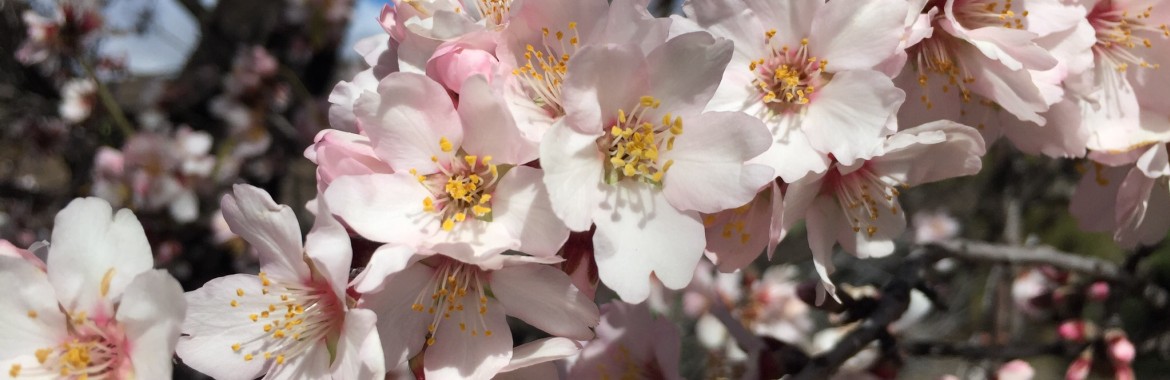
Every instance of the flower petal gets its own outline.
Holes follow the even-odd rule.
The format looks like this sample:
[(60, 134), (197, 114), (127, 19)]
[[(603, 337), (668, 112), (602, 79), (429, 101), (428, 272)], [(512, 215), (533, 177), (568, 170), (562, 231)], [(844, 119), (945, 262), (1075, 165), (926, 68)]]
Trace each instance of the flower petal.
[(588, 46), (578, 51), (573, 57), (562, 88), (563, 104), (565, 108), (567, 126), (583, 134), (600, 134), (604, 127), (617, 117), (617, 110), (634, 106), (641, 97), (650, 93), (649, 72), (645, 57), (637, 46), (629, 44), (612, 45)]
[(310, 279), (310, 274), (304, 260), (300, 226), (292, 209), (284, 205), (277, 205), (267, 192), (250, 185), (235, 185), (231, 194), (226, 194), (220, 202), (224, 217), (233, 232), (239, 235), (256, 249), (262, 270), (272, 277), (293, 282), (305, 282)]
[(545, 135), (541, 145), (541, 164), (544, 173), (543, 180), (548, 192), (553, 211), (571, 231), (583, 231), (589, 229), (593, 217), (592, 213), (593, 205), (599, 203), (602, 195), (600, 187), (603, 183), (603, 157), (596, 144), (596, 140), (600, 133), (589, 135), (578, 132), (570, 128), (564, 122), (559, 122)]
[(328, 202), (319, 196), (317, 217), (311, 230), (307, 235), (304, 248), (305, 254), (328, 281), (338, 300), (346, 300), (345, 290), (349, 281), (350, 267), (352, 260), (352, 249), (349, 234), (341, 224), (335, 219), (328, 206)]
[[(130, 210), (120, 210), (115, 214), (107, 202), (98, 198), (75, 199), (56, 215), (47, 262), (47, 273), (62, 307), (67, 311), (85, 310), (92, 316), (112, 317), (113, 307), (111, 300), (116, 299), (137, 274), (150, 270), (153, 266), (153, 256), (141, 224)], [(111, 276), (109, 280), (104, 280), (107, 275)]]
[(53, 288), (44, 272), (22, 259), (9, 257), (0, 257), (0, 289), (5, 289), (7, 293), (4, 297), (0, 297), (0, 324), (6, 327), (0, 330), (0, 358), (6, 359), (24, 355), (31, 355), (38, 349), (55, 346), (69, 336), (64, 315), (60, 310)]
[(508, 365), (501, 370), (501, 372), (507, 372), (529, 367), (541, 363), (545, 363), (570, 357), (578, 354), (581, 348), (581, 344), (571, 339), (559, 337), (551, 337), (533, 341), (514, 348), (512, 358)]
[[(237, 274), (215, 279), (196, 290), (186, 293), (187, 313), (182, 326), (182, 335), (175, 350), (185, 364), (215, 379), (244, 380), (255, 379), (265, 372), (268, 366), (265, 360), (244, 360), (244, 355), (250, 353), (257, 354), (263, 350), (263, 338), (266, 334), (261, 327), (250, 320), (249, 314), (266, 307), (264, 303), (238, 302), (236, 307), (230, 306), (238, 288), (246, 294), (262, 294), (261, 280), (257, 276)], [(233, 350), (233, 344), (242, 344), (239, 352)]]
[(651, 95), (657, 98), (666, 109), (671, 109), (678, 113), (697, 113), (707, 106), (719, 84), (724, 71), (732, 55), (732, 45), (731, 41), (721, 39), (717, 40), (704, 31), (684, 34), (671, 39), (654, 50), (646, 57), (647, 64), (654, 69), (650, 71)]
[(535, 327), (555, 336), (571, 338), (575, 340), (589, 340), (594, 336), (591, 327), (595, 327), (600, 319), (596, 305), (573, 286), (568, 275), (550, 266), (534, 264), (505, 267), (492, 273), (491, 286), (494, 295), (506, 309), (507, 314), (518, 318)]
[(440, 162), (448, 162), (453, 156), (455, 150), (444, 152), (439, 141), (445, 138), (456, 150), (463, 142), (463, 127), (449, 96), (444, 88), (426, 76), (407, 73), (392, 73), (380, 82), (377, 93), (365, 91), (354, 104), (354, 111), (373, 144), (376, 153), (396, 171), (403, 173), (415, 168), (422, 175), (438, 172), (438, 166), (432, 157), (438, 158)]
[(678, 136), (672, 148), (662, 152), (659, 162), (674, 162), (663, 178), (663, 193), (673, 206), (681, 210), (692, 210), (711, 213), (743, 205), (752, 199), (762, 186), (773, 180), (775, 174), (767, 166), (743, 163), (765, 152), (769, 145), (770, 134), (758, 119), (736, 112), (709, 112), (685, 121), (686, 126), (682, 134)]
[[(888, 150), (884, 155), (871, 161), (877, 173), (893, 178), (902, 183), (910, 186), (978, 173), (982, 167), (982, 156), (987, 152), (981, 135), (973, 128), (946, 120), (942, 120), (907, 129), (890, 138), (887, 144)], [(895, 144), (904, 144), (894, 148), (888, 147)], [(945, 134), (939, 142), (939, 132)], [(914, 143), (907, 143), (916, 139)]]
[(136, 377), (162, 379), (171, 377), (174, 350), (180, 335), (180, 328), (186, 314), (186, 304), (180, 283), (164, 270), (153, 270), (137, 275), (127, 287), (118, 309), (116, 319), (125, 330), (130, 349), (129, 356)]
[(428, 325), (432, 319), (432, 315), (411, 310), (416, 299), (424, 290), (435, 271), (423, 265), (417, 263), (387, 278), (385, 287), (377, 292), (363, 294), (357, 308), (369, 309), (377, 315), (377, 328), (384, 355), (384, 361), (388, 369), (396, 368), (421, 351), (425, 342)]
[(336, 353), (331, 370), (334, 379), (380, 379), (385, 377), (386, 367), (384, 363), (384, 355), (381, 349), (381, 342), (375, 326), (377, 318), (373, 311), (365, 309), (352, 309), (346, 313), (340, 337), (337, 343)]
[(821, 152), (833, 154), (842, 164), (849, 165), (858, 159), (866, 159), (873, 156), (886, 133), (886, 124), (904, 101), (905, 93), (895, 87), (889, 77), (876, 71), (865, 70), (837, 73), (825, 86), (814, 93), (807, 110), (805, 121), (801, 127), (812, 147)]
[(829, 2), (819, 8), (812, 21), (809, 48), (814, 56), (828, 61), (827, 71), (838, 72), (850, 70), (869, 70), (895, 54), (904, 33), (904, 22), (908, 9), (908, 3), (904, 0), (846, 0)]
[(458, 112), (464, 126), (465, 139), (462, 147), (470, 154), (481, 156), (492, 156), (496, 163), (518, 165), (535, 160), (539, 153), (539, 140), (529, 140), (523, 135), (505, 102), (505, 98), (498, 87), (492, 87), (483, 76), (476, 75), (467, 79), (462, 86)]
[(484, 325), (480, 326), (483, 330), (476, 331), (476, 335), (472, 335), (465, 331), (460, 331), (458, 324), (451, 320), (440, 323), (434, 337), (435, 343), (427, 348), (424, 364), (426, 378), (433, 379), (487, 379), (492, 377), (507, 365), (512, 355), (512, 334), (507, 324), (502, 305), (489, 297), (486, 314), (477, 316), (482, 318)]
[(423, 200), (433, 195), (414, 176), (407, 173), (394, 174), (377, 174), (341, 177), (334, 181), (326, 191), (323, 198), (328, 201), (332, 212), (360, 235), (373, 241), (419, 247), (439, 229), (439, 214), (424, 212)]
[(543, 173), (540, 169), (520, 166), (511, 169), (502, 177), (497, 185), (492, 201), (493, 217), (492, 223), (504, 225), (514, 238), (521, 242), (518, 251), (537, 256), (554, 256), (568, 238), (569, 230), (553, 211), (548, 193), (542, 181)]

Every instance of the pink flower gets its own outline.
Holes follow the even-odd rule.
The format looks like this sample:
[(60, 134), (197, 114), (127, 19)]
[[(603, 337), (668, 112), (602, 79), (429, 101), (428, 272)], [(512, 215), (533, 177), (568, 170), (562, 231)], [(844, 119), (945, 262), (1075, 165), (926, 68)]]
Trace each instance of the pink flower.
[(92, 80), (86, 79), (73, 79), (65, 83), (61, 90), (62, 96), (62, 101), (59, 107), (59, 112), (61, 116), (66, 122), (73, 123), (80, 123), (89, 117), (96, 102), (96, 85)]
[[(400, 250), (376, 259), (355, 282), (355, 290), (363, 294), (358, 306), (378, 313), (378, 327), (386, 362), (391, 367), (401, 367), (409, 359), (423, 352), (423, 368), (426, 378), (444, 379), (449, 378), (487, 379), (501, 373), (573, 355), (580, 349), (577, 341), (591, 339), (599, 318), (596, 306), (573, 286), (565, 273), (546, 264), (560, 259), (510, 255), (494, 255), (492, 264), (478, 265), (441, 254)], [(505, 315), (510, 315), (554, 336), (514, 348)]]
[(276, 204), (264, 190), (245, 185), (238, 185), (220, 202), (225, 218), (233, 230), (254, 246), (259, 255), (261, 270), (259, 276), (239, 274), (212, 280), (199, 289), (185, 294), (191, 309), (184, 323), (177, 352), (186, 364), (217, 379), (253, 379), (263, 375), (276, 378), (373, 378), (385, 372), (374, 323), (377, 318), (372, 311), (351, 308), (353, 301), (346, 294), (352, 252), (346, 230), (330, 216), (324, 202), (318, 202), (322, 209), (303, 246), (299, 225), (290, 207)]
[(1025, 361), (1017, 359), (1004, 364), (996, 371), (995, 375), (997, 380), (1031, 380), (1035, 375), (1035, 371), (1029, 363)]
[(565, 80), (563, 96), (567, 115), (547, 132), (541, 144), (541, 163), (554, 212), (574, 231), (585, 231), (595, 224), (594, 247), (601, 281), (629, 302), (641, 302), (649, 295), (651, 273), (668, 288), (679, 289), (688, 283), (706, 245), (700, 212), (713, 213), (745, 204), (775, 176), (767, 166), (745, 163), (767, 149), (769, 134), (758, 120), (738, 112), (701, 112), (714, 91), (732, 49), (730, 42), (699, 32), (676, 37), (645, 55), (636, 44), (617, 44), (587, 47), (578, 52)]
[(915, 242), (919, 244), (925, 244), (944, 241), (954, 238), (958, 233), (961, 227), (957, 220), (944, 211), (930, 213), (922, 212), (915, 213), (912, 219), (915, 229)]
[[(902, 209), (898, 202), (899, 189), (958, 176), (975, 174), (982, 168), (981, 158), (986, 150), (982, 137), (972, 128), (948, 121), (939, 121), (898, 132), (887, 139), (882, 154), (869, 160), (859, 161), (852, 165), (834, 164), (827, 173), (813, 175), (790, 185), (785, 200), (788, 204), (784, 211), (793, 217), (785, 217), (786, 222), (793, 223), (804, 215), (815, 266), (827, 293), (835, 296), (835, 289), (828, 277), (834, 270), (831, 256), (833, 246), (839, 242), (845, 251), (862, 258), (886, 256), (894, 251), (893, 240), (901, 235), (906, 225)], [(818, 293), (818, 303), (822, 298), (824, 293)]]
[(873, 157), (885, 136), (894, 130), (893, 117), (905, 97), (888, 76), (872, 69), (896, 53), (902, 33), (907, 4), (901, 0), (824, 2), (816, 0), (774, 2), (755, 0), (695, 0), (688, 3), (688, 15), (696, 27), (734, 41), (735, 51), (708, 109), (718, 111), (743, 111), (762, 120), (772, 133), (771, 148), (753, 161), (771, 166), (785, 182), (794, 182), (812, 172), (824, 172), (830, 164), (825, 155), (831, 154), (847, 166), (856, 160)]
[(809, 313), (810, 307), (797, 296), (796, 271), (791, 266), (770, 266), (760, 279), (752, 284), (749, 307), (754, 318), (751, 329), (758, 334), (771, 337), (789, 343), (798, 345), (807, 343), (813, 330), (813, 322)]
[(682, 379), (678, 371), (680, 360), (680, 338), (676, 327), (667, 318), (653, 315), (645, 304), (633, 305), (618, 301), (613, 301), (602, 306), (602, 323), (596, 328), (597, 338), (587, 343), (576, 360), (569, 369), (569, 378), (579, 379), (623, 378)]
[(494, 55), (496, 48), (495, 35), (484, 32), (470, 34), (459, 39), (440, 45), (427, 63), (426, 71), (428, 75), (446, 88), (456, 93), (460, 93), (463, 82), (469, 78), (478, 75), (484, 77), (490, 83), (499, 61)]
[(335, 178), (350, 175), (359, 175), (380, 173), (389, 174), (395, 171), (375, 154), (370, 138), (363, 134), (356, 134), (333, 129), (326, 129), (318, 133), (315, 139), (315, 143), (305, 150), (304, 156), (317, 165), (317, 186), (319, 193), (323, 193)]
[(167, 133), (144, 132), (136, 134), (129, 139), (121, 152), (107, 148), (99, 149), (95, 162), (95, 183), (92, 193), (107, 199), (116, 205), (125, 202), (127, 197), (136, 208), (150, 211), (167, 210), (173, 219), (181, 223), (191, 222), (199, 217), (198, 199), (195, 188), (201, 180), (209, 178), (215, 166), (215, 159), (209, 154), (213, 143), (211, 136), (205, 132), (192, 130), (184, 125), (171, 135)]
[(11, 378), (170, 378), (172, 370), (171, 358), (186, 308), (179, 283), (163, 270), (151, 270), (153, 262), (149, 244), (138, 220), (129, 210), (113, 211), (107, 202), (96, 198), (75, 199), (57, 215), (49, 249), (48, 264), (45, 271), (22, 259), (0, 256), (0, 287), (16, 291), (0, 299), (0, 317), (7, 328), (0, 330), (0, 368), (6, 369)]
[[(476, 129), (499, 131), (510, 129), (495, 111), (469, 97), (464, 98), (457, 111), (443, 88), (431, 79), (417, 74), (393, 73), (382, 80), (378, 93), (365, 92), (355, 108), (376, 155), (394, 170), (394, 174), (351, 175), (335, 179), (324, 194), (336, 214), (362, 236), (375, 241), (443, 251), (468, 260), (481, 259), (508, 249), (514, 249), (537, 256), (553, 256), (567, 238), (569, 232), (554, 215), (541, 181), (541, 170), (523, 166), (512, 166), (522, 163), (507, 133), (486, 133), (491, 139), (473, 140), (465, 138), (465, 131)], [(485, 85), (467, 82), (463, 87)]]
[(776, 246), (786, 233), (784, 229), (783, 194), (780, 185), (774, 182), (770, 185), (766, 185), (749, 203), (742, 206), (703, 216), (703, 223), (706, 230), (707, 252), (708, 256), (721, 272), (729, 272), (741, 269), (747, 266), (761, 254), (766, 252), (770, 260), (775, 251)]

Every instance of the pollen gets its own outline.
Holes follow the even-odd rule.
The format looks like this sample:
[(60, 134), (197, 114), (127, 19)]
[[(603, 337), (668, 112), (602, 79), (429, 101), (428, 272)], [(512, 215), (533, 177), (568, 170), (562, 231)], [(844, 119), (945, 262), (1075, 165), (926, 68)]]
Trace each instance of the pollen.
[(662, 116), (657, 126), (647, 114), (661, 106), (660, 101), (651, 96), (643, 96), (628, 114), (624, 109), (617, 109), (616, 122), (608, 128), (609, 133), (598, 139), (599, 148), (608, 152), (607, 169), (607, 182), (612, 183), (618, 180), (630, 178), (659, 185), (670, 165), (659, 166), (658, 160), (663, 150), (670, 151), (673, 147), (674, 138), (683, 133), (683, 122), (681, 117), (673, 117), (668, 113)]
[(115, 270), (114, 268), (109, 268), (104, 274), (100, 284), (100, 295), (103, 297), (107, 296), (108, 294)]
[(453, 146), (451, 142), (445, 137), (441, 137), (439, 143), (440, 148), (443, 152), (448, 153), (453, 151)]
[(28, 318), (32, 319), (36, 319), (38, 317), (38, 313), (34, 310), (29, 310), (27, 313)]

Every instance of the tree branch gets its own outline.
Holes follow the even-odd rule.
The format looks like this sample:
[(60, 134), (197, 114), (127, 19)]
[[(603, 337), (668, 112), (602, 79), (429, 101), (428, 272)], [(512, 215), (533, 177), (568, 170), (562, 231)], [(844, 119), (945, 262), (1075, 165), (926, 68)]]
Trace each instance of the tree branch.
[(1132, 283), (1135, 279), (1125, 275), (1116, 264), (1103, 260), (1060, 251), (1048, 246), (1026, 247), (1018, 247), (963, 240), (953, 240), (927, 245), (927, 255), (932, 258), (951, 257), (966, 260), (994, 263), (1025, 265), (1047, 265), (1061, 269), (1087, 275), (1093, 278), (1123, 283)]
[(959, 357), (967, 359), (989, 359), (1008, 360), (1020, 358), (1051, 355), (1069, 357), (1077, 354), (1084, 350), (1088, 343), (1077, 344), (1073, 343), (1058, 342), (1036, 345), (1010, 345), (1004, 346), (994, 345), (979, 345), (962, 343), (921, 341), (900, 344), (906, 354), (916, 356), (930, 356)]

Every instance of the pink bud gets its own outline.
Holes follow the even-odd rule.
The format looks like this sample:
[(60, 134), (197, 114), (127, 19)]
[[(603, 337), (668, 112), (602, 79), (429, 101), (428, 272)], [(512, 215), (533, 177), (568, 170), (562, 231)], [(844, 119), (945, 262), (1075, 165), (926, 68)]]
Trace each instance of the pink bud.
[(1111, 359), (1116, 363), (1127, 365), (1132, 362), (1136, 354), (1135, 346), (1128, 340), (1124, 334), (1119, 334), (1107, 340), (1108, 342), (1108, 353)]
[(1076, 342), (1081, 342), (1085, 340), (1085, 324), (1083, 321), (1075, 320), (1068, 320), (1060, 324), (1058, 328), (1058, 332), (1061, 337), (1066, 340)]
[(476, 75), (481, 75), (490, 81), (492, 73), (499, 61), (491, 52), (468, 45), (457, 43), (450, 43), (439, 47), (427, 64), (427, 75), (452, 91), (457, 93), (461, 91), (461, 86), (466, 79)]
[(393, 169), (386, 163), (378, 158), (375, 154), (369, 139), (363, 135), (327, 129), (322, 131), (317, 135), (315, 144), (306, 150), (306, 155), (317, 164), (318, 188), (323, 191), (335, 178), (343, 176), (382, 173), (393, 173)]
[(996, 379), (1001, 380), (1031, 380), (1035, 375), (1035, 371), (1028, 362), (1021, 360), (1013, 360), (1000, 367), (996, 372)]
[(1108, 297), (1110, 288), (1107, 282), (1099, 281), (1092, 284), (1089, 288), (1088, 294), (1090, 298), (1095, 301), (1102, 302)]
[(1073, 363), (1071, 363), (1066, 372), (1065, 379), (1068, 380), (1083, 380), (1087, 378), (1090, 370), (1092, 356), (1091, 355), (1082, 355), (1076, 359)]

